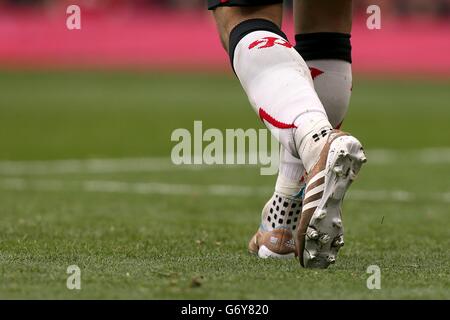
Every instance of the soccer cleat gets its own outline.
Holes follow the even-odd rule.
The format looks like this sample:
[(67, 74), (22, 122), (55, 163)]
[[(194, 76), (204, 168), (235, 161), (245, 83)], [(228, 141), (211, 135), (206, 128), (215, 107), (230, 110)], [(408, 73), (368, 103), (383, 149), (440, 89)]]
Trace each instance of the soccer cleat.
[(257, 255), (261, 258), (270, 258), (287, 259), (295, 257), (295, 249), (294, 238), (291, 231), (285, 228), (279, 228), (268, 231), (264, 231), (260, 229), (257, 232), (250, 241), (248, 247), (249, 252), (253, 254)]
[(319, 237), (319, 233), (315, 230), (311, 228), (308, 228), (308, 230), (306, 234), (310, 239), (317, 240)]
[(296, 241), (296, 249), (301, 265), (308, 268), (326, 268), (331, 264), (335, 263), (338, 251), (344, 244), (341, 206), (347, 189), (355, 178), (366, 159), (361, 143), (355, 138), (339, 130), (333, 130), (329, 135), (325, 144), (320, 154), (318, 162), (314, 165), (308, 176), (300, 221)]

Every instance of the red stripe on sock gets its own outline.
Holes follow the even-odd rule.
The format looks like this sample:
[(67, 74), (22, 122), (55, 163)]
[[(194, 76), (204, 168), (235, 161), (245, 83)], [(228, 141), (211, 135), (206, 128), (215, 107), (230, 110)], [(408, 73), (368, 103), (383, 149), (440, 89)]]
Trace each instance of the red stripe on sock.
[(261, 108), (259, 108), (259, 115), (262, 121), (266, 120), (269, 123), (275, 127), (279, 128), (280, 129), (284, 129), (295, 128), (297, 127), (293, 124), (287, 124), (279, 121), (275, 119), (266, 112)]

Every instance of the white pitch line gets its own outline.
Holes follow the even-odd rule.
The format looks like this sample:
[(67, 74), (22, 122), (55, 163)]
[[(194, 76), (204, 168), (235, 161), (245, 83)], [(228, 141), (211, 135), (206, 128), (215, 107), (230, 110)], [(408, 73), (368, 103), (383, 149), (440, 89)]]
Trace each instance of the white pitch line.
[[(95, 159), (75, 159), (59, 160), (37, 161), (0, 161), (0, 175), (35, 175), (85, 173), (103, 173), (126, 172), (147, 172), (173, 170), (181, 167), (173, 165), (170, 161), (170, 158), (149, 158)], [(182, 169), (196, 169), (196, 166), (188, 166)]]
[[(0, 189), (20, 191), (60, 191), (112, 193), (129, 194), (135, 194), (181, 196), (185, 195), (194, 196), (228, 196), (239, 197), (268, 196), (273, 192), (273, 188), (231, 185), (206, 185), (174, 184), (147, 182), (127, 182), (104, 180), (92, 180), (76, 182), (68, 182), (60, 180), (30, 180), (19, 178), (8, 178), (4, 179), (0, 179)], [(418, 195), (409, 191), (399, 190), (357, 190), (349, 190), (349, 199), (357, 201), (372, 201), (411, 202), (420, 199), (425, 199), (431, 201), (450, 203), (450, 192), (422, 194)]]
[(0, 179), (0, 188), (7, 190), (25, 191), (29, 190), (44, 191), (79, 191), (92, 192), (115, 193), (146, 194), (177, 195), (203, 195), (232, 196), (245, 197), (269, 194), (273, 189), (266, 187), (255, 187), (227, 185), (201, 185), (179, 184), (172, 184), (149, 182), (127, 182), (103, 180), (91, 180), (76, 182), (66, 182), (62, 180), (30, 180), (19, 178), (7, 178), (5, 179)]
[(209, 169), (216, 169), (220, 167), (231, 168), (239, 168), (250, 165), (227, 165), (229, 164), (220, 165), (216, 164), (212, 165), (192, 165), (188, 164), (178, 165), (173, 164), (170, 158), (158, 157), (149, 157), (147, 158), (117, 158), (89, 159), (42, 160), (38, 161), (0, 161), (0, 175), (36, 175), (59, 174), (90, 174), (138, 172), (159, 172), (179, 170), (191, 170), (195, 171)]
[(413, 193), (407, 191), (401, 190), (392, 190), (388, 191), (386, 190), (349, 190), (349, 194), (353, 200), (376, 201), (381, 201), (390, 200), (398, 202), (410, 202), (417, 199), (417, 196)]
[[(52, 160), (42, 161), (0, 161), (0, 175), (8, 176), (27, 175), (70, 174), (96, 174), (130, 172), (161, 172), (179, 170), (202, 170), (224, 168), (241, 168), (246, 165), (174, 165), (168, 157), (150, 157), (146, 158), (125, 158), (83, 159)], [(450, 148), (435, 148), (433, 149), (401, 150), (381, 149), (375, 149), (366, 151), (369, 165), (387, 165), (406, 161), (410, 164), (450, 164)]]
[(450, 163), (450, 148), (427, 148), (423, 149), (417, 149), (413, 150), (409, 149), (404, 150), (382, 149), (376, 149), (366, 150), (368, 160), (372, 164), (382, 165), (387, 164), (395, 163), (399, 161), (408, 161), (408, 163), (427, 164), (446, 164)]

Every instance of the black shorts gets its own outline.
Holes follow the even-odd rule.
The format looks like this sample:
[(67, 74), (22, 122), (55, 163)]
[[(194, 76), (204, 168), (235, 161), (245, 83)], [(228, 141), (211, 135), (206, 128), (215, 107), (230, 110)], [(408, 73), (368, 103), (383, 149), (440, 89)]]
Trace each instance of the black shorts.
[(283, 0), (208, 0), (208, 9), (211, 10), (221, 6), (254, 6), (263, 5), (278, 4), (283, 2)]

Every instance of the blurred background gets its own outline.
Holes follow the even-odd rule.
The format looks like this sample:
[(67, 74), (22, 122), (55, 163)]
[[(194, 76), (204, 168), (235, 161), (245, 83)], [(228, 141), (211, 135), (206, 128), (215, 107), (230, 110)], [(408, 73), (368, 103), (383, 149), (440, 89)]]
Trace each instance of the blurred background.
[[(171, 131), (178, 127), (190, 127), (193, 120), (200, 119), (218, 128), (258, 125), (242, 91), (231, 70), (228, 56), (221, 46), (214, 22), (204, 0), (58, 0), (0, 0), (0, 79), (3, 90), (0, 100), (0, 159), (82, 158), (96, 156), (169, 155), (172, 145), (169, 140)], [(438, 106), (446, 102), (441, 91), (437, 94), (432, 91), (447, 85), (450, 77), (450, 0), (415, 0), (365, 1), (354, 1), (354, 22), (352, 35), (354, 83), (353, 101), (347, 124), (352, 129), (361, 129), (363, 137), (374, 147), (412, 147), (448, 144), (435, 125), (445, 118), (437, 116), (443, 111)], [(388, 131), (398, 129), (399, 123), (407, 128), (411, 126), (403, 117), (406, 111), (410, 118), (414, 116), (410, 101), (419, 104), (416, 117), (427, 128), (421, 136), (412, 141), (403, 133)], [(67, 7), (75, 3), (81, 7), (81, 30), (70, 30), (66, 27)], [(381, 11), (381, 29), (369, 30), (366, 25), (368, 17), (367, 6), (377, 4)], [(291, 1), (287, 1), (283, 28), (290, 39), (294, 41)], [(375, 139), (372, 132), (382, 127), (387, 133)], [(422, 114), (424, 107), (439, 110), (432, 114)], [(148, 115), (158, 109), (158, 118)], [(401, 101), (389, 97), (388, 92), (396, 95)], [(358, 117), (364, 121), (352, 121), (352, 117)], [(420, 99), (414, 99), (413, 94), (420, 95)], [(223, 90), (224, 85), (231, 88), (227, 91)], [(204, 113), (212, 107), (214, 112)], [(169, 125), (163, 120), (171, 118)], [(371, 103), (377, 108), (367, 108)]]
[[(246, 253), (245, 246), (259, 224), (261, 208), (273, 192), (276, 176), (260, 176), (259, 166), (176, 166), (171, 163), (172, 131), (183, 127), (192, 132), (194, 120), (203, 120), (203, 129), (263, 128), (230, 67), (228, 55), (222, 50), (213, 19), (203, 0), (0, 0), (0, 298), (167, 298), (334, 299), (449, 298), (449, 231), (450, 175), (450, 0), (417, 0), (355, 1), (354, 26), (352, 35), (354, 76), (350, 109), (342, 127), (363, 141), (369, 161), (349, 193), (345, 206), (346, 246), (332, 273), (300, 271), (296, 263), (272, 261), (258, 263)], [(83, 271), (83, 291), (76, 293), (65, 289), (66, 267), (76, 263)], [(383, 271), (383, 289), (375, 294), (366, 288), (366, 266), (379, 264)], [(73, 3), (81, 7), (81, 30), (66, 29), (66, 8)], [(381, 7), (381, 30), (368, 30), (366, 7), (375, 4)], [(291, 4), (286, 1), (285, 32), (293, 40), (293, 24), (289, 14)], [(284, 290), (266, 290), (276, 284)]]
[[(0, 0), (0, 67), (133, 67), (164, 70), (228, 70), (228, 61), (219, 43), (214, 24), (203, 0), (131, 0), (127, 1), (111, 0), (57, 1), (47, 0)], [(355, 72), (394, 73), (398, 72), (436, 74), (448, 74), (450, 70), (450, 0), (412, 0), (366, 1), (355, 1), (355, 19), (353, 37)], [(82, 30), (69, 32), (65, 27), (66, 8), (70, 4), (78, 4), (82, 11)], [(380, 5), (382, 21), (381, 30), (368, 30), (366, 26), (367, 7), (372, 4)], [(292, 40), (293, 34), (292, 21), (287, 13), (284, 29)], [(286, 1), (287, 11), (292, 7), (291, 1)]]

